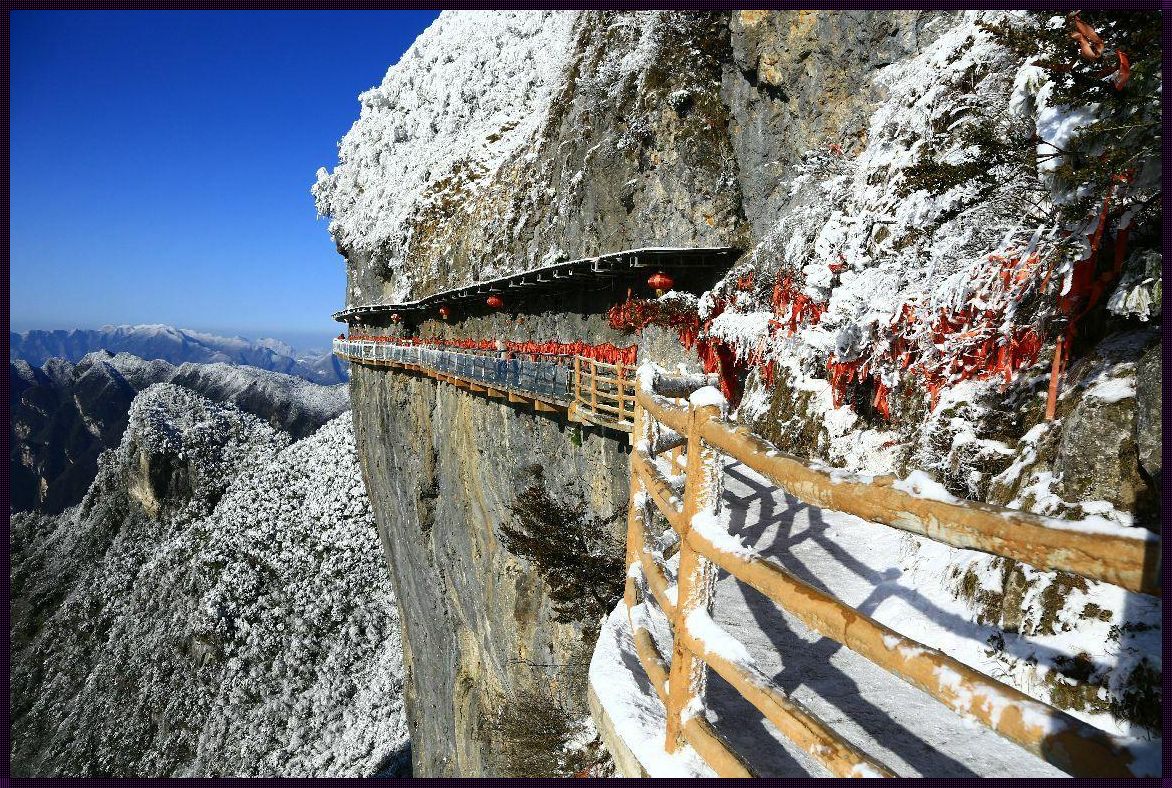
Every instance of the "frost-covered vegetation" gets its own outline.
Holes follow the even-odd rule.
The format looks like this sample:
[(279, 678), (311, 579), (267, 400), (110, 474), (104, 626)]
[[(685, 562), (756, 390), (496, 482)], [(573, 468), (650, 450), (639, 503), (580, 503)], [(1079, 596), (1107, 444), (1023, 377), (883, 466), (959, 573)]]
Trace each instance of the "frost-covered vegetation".
[(158, 383), (136, 396), (122, 443), (101, 457), (98, 476), (82, 504), (54, 517), (18, 513), (13, 519), (13, 773), (33, 775), (121, 776), (238, 775), (360, 776), (373, 774), (405, 746), (407, 737), (402, 707), (402, 657), (394, 601), (354, 449), (350, 416), (344, 414), (300, 442), (232, 406), (216, 404), (178, 386)]
[(382, 84), (360, 95), (361, 115), (339, 145), (339, 163), (332, 173), (319, 169), (314, 192), (320, 214), (331, 217), (330, 230), (337, 243), (357, 253), (374, 256), (389, 272), (397, 274), (396, 298), (403, 300), (413, 281), (403, 256), (418, 216), (426, 214), (430, 205), (463, 202), (506, 158), (532, 139), (544, 120), (553, 92), (559, 88), (576, 15), (565, 12), (505, 12), (490, 14), (443, 14), (388, 71)]

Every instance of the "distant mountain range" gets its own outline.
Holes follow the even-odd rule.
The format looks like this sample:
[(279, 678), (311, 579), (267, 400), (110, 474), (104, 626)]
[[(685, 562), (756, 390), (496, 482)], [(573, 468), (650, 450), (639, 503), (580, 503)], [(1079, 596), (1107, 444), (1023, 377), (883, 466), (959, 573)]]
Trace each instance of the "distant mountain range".
[(147, 360), (163, 360), (172, 364), (197, 363), (224, 363), (249, 366), (295, 376), (324, 386), (348, 381), (348, 367), (331, 353), (300, 355), (287, 343), (274, 339), (249, 340), (241, 337), (226, 337), (158, 324), (145, 325), (104, 326), (96, 330), (37, 330), (10, 334), (10, 361), (24, 360), (34, 367), (40, 367), (51, 358), (60, 358), (76, 363), (92, 352), (105, 350), (113, 354), (126, 352)]

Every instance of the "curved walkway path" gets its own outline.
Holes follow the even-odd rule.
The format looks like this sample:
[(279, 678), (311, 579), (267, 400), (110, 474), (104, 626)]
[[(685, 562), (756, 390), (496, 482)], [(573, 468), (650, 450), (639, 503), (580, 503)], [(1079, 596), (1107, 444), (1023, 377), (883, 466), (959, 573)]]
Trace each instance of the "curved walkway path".
[[(819, 636), (759, 593), (722, 572), (718, 578), (713, 618), (727, 634), (744, 644), (755, 661), (782, 688), (851, 741), (902, 776), (959, 777), (1065, 777), (1064, 773), (981, 725), (966, 720), (947, 707), (832, 640)], [(978, 670), (997, 676), (999, 663), (985, 654), (985, 640), (999, 630), (973, 623), (940, 578), (943, 566), (969, 553), (849, 515), (803, 505), (748, 468), (730, 459), (725, 467), (724, 505), (730, 512), (730, 532), (800, 577), (896, 630), (937, 647)], [(709, 776), (713, 773), (688, 746), (673, 756), (663, 752), (664, 709), (641, 668), (631, 636), (625, 607), (621, 602), (606, 622), (590, 668), (592, 704), (630, 751), (617, 757), (633, 756), (651, 776)], [(706, 713), (715, 728), (760, 776), (830, 776), (821, 765), (786, 739), (714, 671), (710, 671)], [(649, 601), (659, 652), (672, 654), (670, 629), (664, 615)], [(1135, 741), (1135, 746), (1159, 774), (1160, 742)], [(1055, 646), (1042, 639), (1006, 644), (1006, 651), (1044, 651)], [(1131, 593), (1136, 604), (1150, 604), (1158, 618), (1159, 599)], [(1121, 591), (1104, 585), (1107, 594)]]

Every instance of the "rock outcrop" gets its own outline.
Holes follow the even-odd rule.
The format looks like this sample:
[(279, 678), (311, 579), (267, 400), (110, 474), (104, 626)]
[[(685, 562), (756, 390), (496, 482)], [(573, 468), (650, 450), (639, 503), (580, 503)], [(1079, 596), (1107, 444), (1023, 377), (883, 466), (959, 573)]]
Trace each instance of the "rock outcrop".
[[(1102, 515), (1130, 525), (1158, 472), (1152, 356), (1142, 357), (1138, 399), (1093, 405), (1072, 379), (1063, 437), (1037, 460), (1049, 356), (1021, 368), (1006, 392), (1000, 377), (955, 381), (934, 392), (875, 361), (896, 345), (894, 324), (909, 303), (932, 311), (968, 302), (1010, 228), (1022, 218), (1017, 169), (996, 169), (1004, 184), (939, 186), (935, 167), (974, 165), (965, 135), (989, 116), (1037, 125), (1047, 109), (1040, 79), (988, 32), (994, 17), (932, 12), (745, 12), (444, 15), (362, 100), (362, 114), (342, 143), (335, 171), (319, 171), (314, 193), (348, 266), (348, 306), (409, 299), (553, 261), (639, 247), (736, 246), (747, 256), (721, 281), (690, 282), (706, 337), (727, 347), (746, 388), (739, 417), (792, 452), (857, 471), (888, 474), (928, 468), (958, 496), (1011, 502), (1065, 516)], [(583, 665), (598, 623), (592, 596), (582, 593), (577, 607), (556, 601), (562, 581), (514, 533), (537, 527), (521, 515), (530, 496), (545, 495), (562, 528), (603, 534), (597, 558), (621, 549), (627, 482), (626, 435), (586, 429), (403, 374), (360, 367), (351, 379), (354, 426), (364, 475), (403, 613), (408, 709), (417, 775), (564, 774), (564, 733), (586, 714)], [(653, 326), (634, 336), (609, 324), (606, 309), (645, 288), (639, 281), (603, 280), (485, 314), (471, 308), (448, 323), (427, 317), (411, 329), (424, 336), (640, 343), (641, 356), (669, 367), (700, 362), (670, 329)], [(1107, 375), (1136, 376), (1135, 358), (1117, 356), (1095, 367)], [(1113, 431), (1097, 429), (1091, 408), (1114, 407)], [(855, 365), (837, 381), (829, 380), (832, 360)], [(1109, 486), (1126, 477), (1119, 490), (1081, 489), (1079, 479)], [(1067, 505), (1103, 494), (1091, 512)], [(376, 334), (402, 331), (388, 323), (361, 327)], [(1117, 321), (1097, 337), (1136, 328)], [(546, 699), (543, 716), (531, 713), (534, 697)], [(1049, 188), (1048, 174), (1025, 173)]]
[(10, 417), (10, 472), (13, 510), (37, 510), (54, 514), (79, 502), (96, 474), (98, 456), (103, 450), (116, 446), (125, 429), (128, 410), (137, 392), (153, 383), (167, 380), (175, 371), (167, 362), (148, 363), (124, 353), (114, 357), (107, 353), (88, 355), (75, 365), (63, 359), (51, 359), (40, 369), (24, 361), (11, 362)]

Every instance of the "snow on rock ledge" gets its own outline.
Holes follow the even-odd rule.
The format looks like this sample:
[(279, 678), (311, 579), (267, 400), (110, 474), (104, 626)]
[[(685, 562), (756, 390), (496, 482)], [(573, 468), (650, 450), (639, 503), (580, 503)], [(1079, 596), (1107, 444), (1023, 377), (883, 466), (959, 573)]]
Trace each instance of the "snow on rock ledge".
[[(422, 208), (421, 202), (445, 199), (445, 194), (469, 191), (538, 133), (570, 51), (574, 12), (445, 13), (415, 41), (399, 62), (389, 69), (381, 85), (360, 95), (361, 115), (339, 145), (339, 163), (332, 173), (319, 169), (313, 190), (320, 214), (331, 217), (330, 230), (336, 242), (347, 250), (382, 255), (387, 268), (401, 274), (409, 215)], [(407, 279), (401, 279), (399, 297), (405, 296)]]

